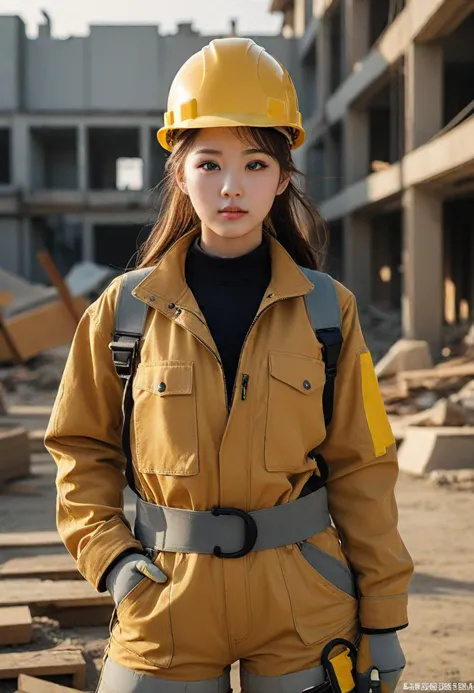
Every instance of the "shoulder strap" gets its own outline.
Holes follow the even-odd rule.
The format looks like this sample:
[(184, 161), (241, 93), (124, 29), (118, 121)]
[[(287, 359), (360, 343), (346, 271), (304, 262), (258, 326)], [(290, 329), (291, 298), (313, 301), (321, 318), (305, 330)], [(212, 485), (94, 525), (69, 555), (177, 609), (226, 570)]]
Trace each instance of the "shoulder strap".
[(327, 274), (300, 266), (301, 270), (314, 285), (314, 287), (309, 294), (305, 295), (305, 300), (312, 327), (318, 340), (322, 345), (322, 357), (325, 364), (326, 381), (323, 393), (323, 407), (326, 429), (329, 425), (333, 416), (335, 380), (337, 373), (337, 365), (343, 340), (342, 335), (342, 322), (340, 306), (334, 282), (332, 278)]
[(136, 270), (123, 274), (116, 306), (114, 334), (113, 341), (108, 345), (112, 352), (113, 362), (118, 375), (121, 379), (124, 386), (122, 405), (122, 448), (126, 458), (126, 467), (125, 471), (128, 484), (133, 491), (138, 494), (134, 480), (130, 441), (130, 424), (133, 407), (132, 386), (134, 371), (134, 366), (144, 329), (148, 305), (132, 296), (132, 292), (145, 277), (151, 272), (153, 268), (143, 268)]

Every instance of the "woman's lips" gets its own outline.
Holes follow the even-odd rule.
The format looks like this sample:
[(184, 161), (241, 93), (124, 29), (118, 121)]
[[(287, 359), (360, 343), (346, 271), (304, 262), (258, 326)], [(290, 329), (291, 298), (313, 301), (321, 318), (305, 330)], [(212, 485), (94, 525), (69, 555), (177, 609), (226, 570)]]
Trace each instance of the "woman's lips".
[(243, 211), (223, 211), (219, 213), (223, 215), (227, 220), (239, 219), (244, 216), (247, 212)]

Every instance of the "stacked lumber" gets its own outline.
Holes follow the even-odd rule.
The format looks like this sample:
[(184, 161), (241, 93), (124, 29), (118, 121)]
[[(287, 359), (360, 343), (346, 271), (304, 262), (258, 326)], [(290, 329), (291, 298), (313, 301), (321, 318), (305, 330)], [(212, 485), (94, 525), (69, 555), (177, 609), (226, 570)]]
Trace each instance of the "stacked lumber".
[(22, 673), (18, 678), (18, 688), (16, 693), (78, 693), (78, 689), (75, 689), (59, 685), (31, 676)]
[[(46, 649), (34, 649), (34, 617), (48, 617), (54, 619), (63, 628), (86, 626), (108, 625), (113, 611), (113, 601), (108, 593), (98, 593), (80, 575), (71, 556), (67, 553), (45, 554), (40, 552), (62, 544), (58, 532), (0, 533), (0, 551), (8, 557), (0, 563), (0, 691), (2, 680), (18, 679), (17, 693), (70, 693), (85, 689), (86, 665), (81, 648), (68, 646), (65, 642), (57, 647)], [(8, 558), (9, 549), (28, 548), (38, 551), (37, 555)]]
[[(50, 678), (67, 676), (71, 678), (72, 685), (77, 689), (83, 689), (85, 685), (86, 665), (82, 652), (79, 648), (65, 648), (60, 646), (49, 650), (5, 653), (0, 653), (0, 680), (15, 679), (21, 675), (25, 675)], [(30, 690), (40, 693), (41, 689), (30, 687)], [(25, 686), (25, 679), (17, 684)], [(26, 681), (26, 685), (31, 685), (30, 681)]]

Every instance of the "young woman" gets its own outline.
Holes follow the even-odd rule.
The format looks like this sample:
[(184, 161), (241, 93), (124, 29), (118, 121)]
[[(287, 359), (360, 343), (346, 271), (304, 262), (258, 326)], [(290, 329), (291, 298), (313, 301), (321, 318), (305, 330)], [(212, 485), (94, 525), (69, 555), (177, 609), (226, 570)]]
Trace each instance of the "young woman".
[[(140, 254), (141, 273), (134, 289), (127, 283), (135, 273), (121, 275), (86, 311), (76, 332), (44, 442), (57, 463), (57, 525), (83, 576), (100, 592), (109, 590), (116, 604), (98, 689), (99, 693), (229, 693), (229, 666), (239, 659), (244, 693), (300, 693), (304, 690), (350, 691), (353, 673), (357, 692), (369, 691), (371, 671), (376, 668), (383, 693), (394, 691), (405, 663), (395, 631), (407, 626), (407, 590), (414, 565), (399, 535), (394, 490), (398, 469), (395, 445), (357, 315), (355, 298), (343, 285), (316, 271), (325, 234), (318, 214), (293, 179), (292, 153), (305, 138), (294, 86), (285, 68), (249, 38), (216, 39), (184, 63), (172, 83), (164, 127), (158, 131), (159, 142), (171, 153), (166, 164), (162, 212)], [(127, 480), (137, 493), (137, 517), (133, 532), (124, 514), (122, 492)], [(144, 315), (143, 328), (120, 330), (119, 309), (137, 326)], [(357, 649), (356, 671), (351, 671), (350, 649)], [(126, 384), (123, 412), (121, 375)]]

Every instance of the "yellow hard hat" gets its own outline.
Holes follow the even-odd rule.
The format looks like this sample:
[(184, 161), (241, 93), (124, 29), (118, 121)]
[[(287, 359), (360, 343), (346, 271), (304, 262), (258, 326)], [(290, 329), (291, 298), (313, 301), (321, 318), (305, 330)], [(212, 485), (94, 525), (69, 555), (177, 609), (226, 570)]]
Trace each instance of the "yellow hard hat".
[(168, 100), (168, 109), (164, 117), (164, 126), (157, 131), (157, 138), (162, 147), (169, 151), (173, 150), (171, 138), (173, 131), (191, 128), (226, 127), (239, 126), (274, 127), (287, 134), (293, 150), (300, 147), (306, 139), (295, 88), (288, 71), (262, 47), (256, 44), (252, 39), (240, 37), (230, 37), (213, 40), (185, 62), (176, 75), (171, 85)]

